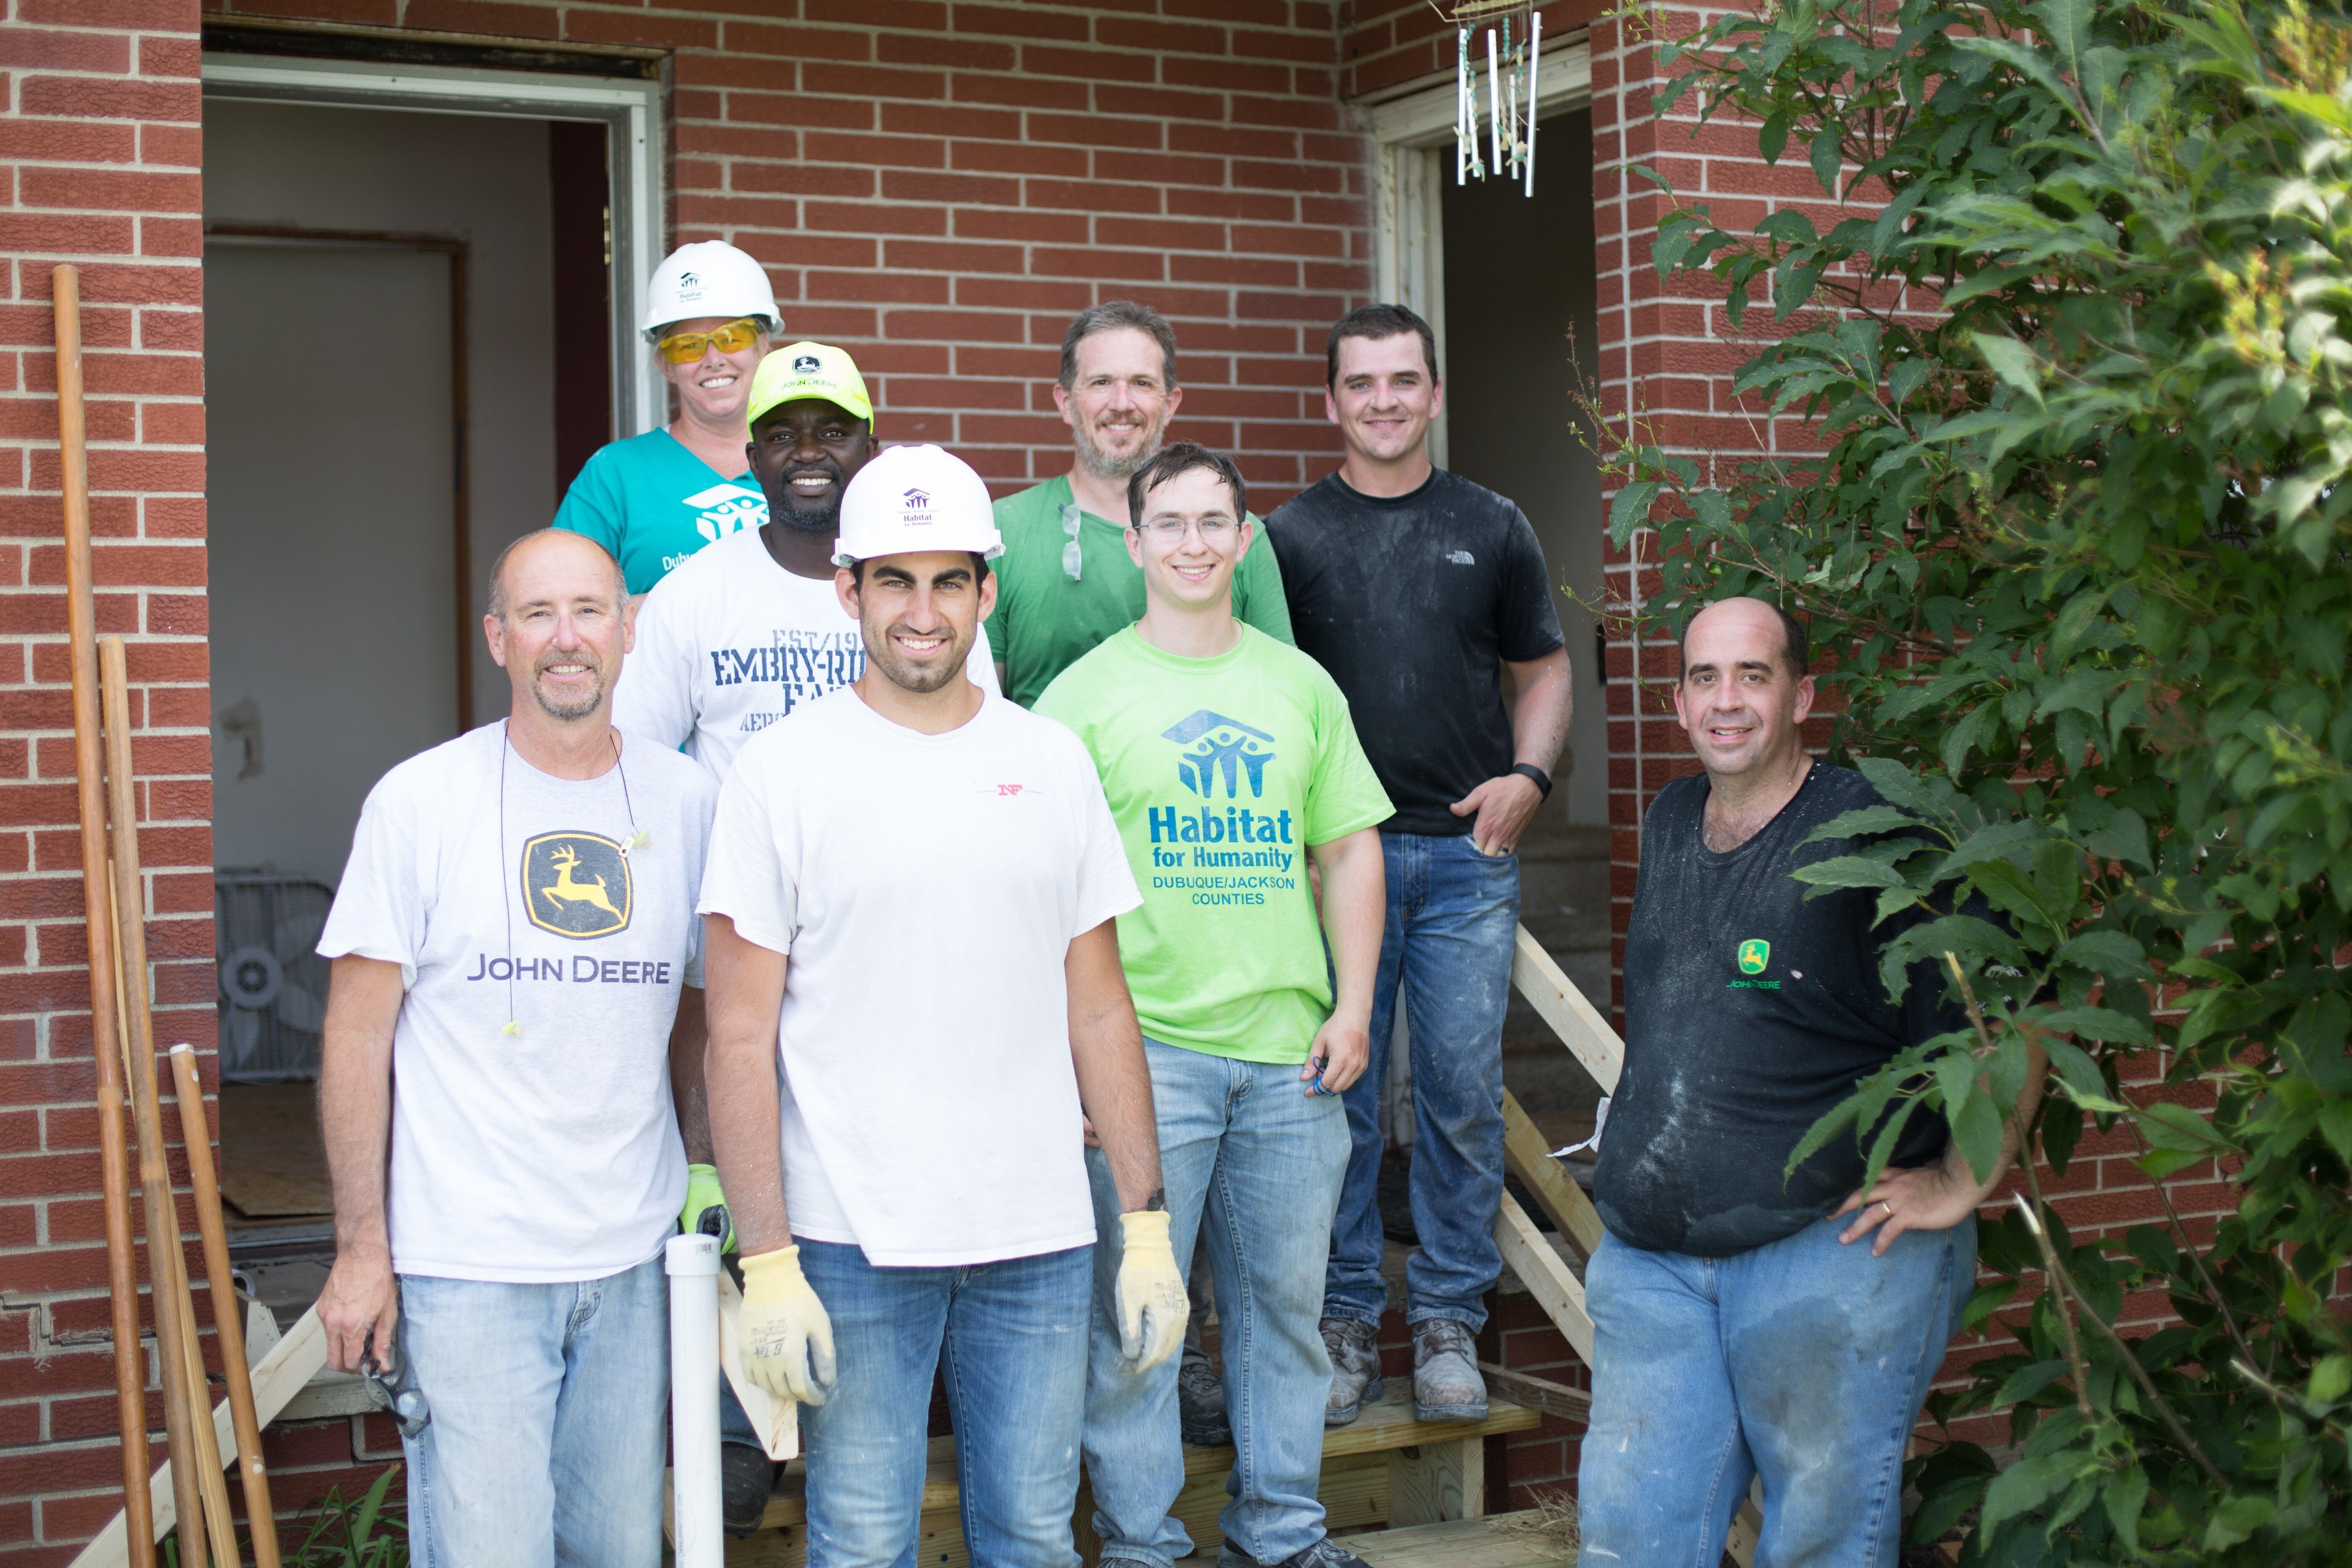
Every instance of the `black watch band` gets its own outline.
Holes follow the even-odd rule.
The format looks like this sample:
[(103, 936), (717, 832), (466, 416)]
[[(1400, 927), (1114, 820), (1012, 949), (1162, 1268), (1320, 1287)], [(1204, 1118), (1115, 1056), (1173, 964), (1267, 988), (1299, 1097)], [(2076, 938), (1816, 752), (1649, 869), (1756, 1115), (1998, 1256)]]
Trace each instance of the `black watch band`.
[(1535, 784), (1538, 789), (1542, 799), (1548, 800), (1553, 787), (1552, 780), (1541, 768), (1530, 763), (1517, 763), (1507, 771), (1511, 773), (1526, 777)]

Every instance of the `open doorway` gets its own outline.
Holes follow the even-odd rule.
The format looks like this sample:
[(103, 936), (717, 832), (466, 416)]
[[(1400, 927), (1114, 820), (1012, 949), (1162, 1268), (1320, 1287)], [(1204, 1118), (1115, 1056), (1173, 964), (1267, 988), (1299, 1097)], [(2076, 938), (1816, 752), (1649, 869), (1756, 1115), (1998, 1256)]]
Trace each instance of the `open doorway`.
[(331, 1247), (328, 1187), (313, 1100), (328, 966), (313, 953), (366, 794), (386, 770), (505, 709), (506, 679), (483, 651), (478, 620), (490, 563), (512, 538), (547, 523), (572, 473), (616, 429), (615, 369), (644, 356), (615, 352), (607, 126), (602, 123), (208, 96), (205, 121), (206, 382), (216, 939), (221, 977), (222, 1187), (239, 1237), (278, 1255), (255, 1276), (264, 1296), (307, 1302)]

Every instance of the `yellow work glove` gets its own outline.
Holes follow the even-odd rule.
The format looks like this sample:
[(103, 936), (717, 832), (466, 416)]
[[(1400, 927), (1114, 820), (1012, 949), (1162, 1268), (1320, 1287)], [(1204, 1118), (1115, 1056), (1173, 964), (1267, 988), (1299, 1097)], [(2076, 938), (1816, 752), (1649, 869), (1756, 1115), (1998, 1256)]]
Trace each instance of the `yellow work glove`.
[(719, 1237), (722, 1255), (736, 1251), (736, 1241), (729, 1218), (726, 1202), (716, 1166), (692, 1163), (688, 1165), (688, 1186), (680, 1218), (680, 1230), (685, 1235), (708, 1234)]
[(1116, 1281), (1115, 1302), (1126, 1372), (1140, 1373), (1166, 1359), (1181, 1343), (1190, 1310), (1185, 1280), (1175, 1264), (1170, 1237), (1171, 1215), (1166, 1211), (1139, 1211), (1120, 1215), (1122, 1255)]
[(740, 1259), (743, 1280), (740, 1327), (746, 1370), (752, 1381), (773, 1396), (813, 1405), (822, 1405), (835, 1379), (835, 1364), (831, 1326), (824, 1307), (802, 1273), (797, 1245)]

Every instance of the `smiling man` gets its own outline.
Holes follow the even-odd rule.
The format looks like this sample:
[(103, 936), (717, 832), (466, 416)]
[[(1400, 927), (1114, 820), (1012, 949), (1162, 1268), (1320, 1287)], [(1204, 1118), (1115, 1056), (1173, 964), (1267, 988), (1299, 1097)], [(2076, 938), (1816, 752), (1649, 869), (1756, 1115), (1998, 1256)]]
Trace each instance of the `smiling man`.
[(1096, 1227), (1081, 1138), (1090, 1119), (1116, 1187), (1121, 1258), (1115, 1290), (1124, 1352), (1145, 1369), (1174, 1352), (1187, 1311), (1170, 1247), (1144, 1052), (1119, 967), (1115, 920), (1139, 900), (1091, 763), (1070, 732), (981, 688), (966, 671), (994, 589), (985, 562), (1000, 548), (984, 484), (969, 467), (934, 446), (881, 453), (848, 486), (835, 552), (837, 602), (857, 627), (867, 658), (857, 681), (803, 707), (746, 744), (723, 788), (701, 908), (710, 948), (714, 1136), (742, 1256), (746, 1365), (764, 1387), (803, 1402), (811, 1568), (885, 1568), (911, 1559), (923, 1501), (929, 1392), (944, 1350), (970, 1560), (980, 1568), (1070, 1568)]
[[(866, 655), (856, 622), (845, 615), (835, 590), (834, 552), (844, 493), (876, 449), (872, 404), (858, 369), (847, 353), (832, 345), (800, 342), (779, 348), (761, 362), (751, 392), (749, 464), (768, 500), (768, 518), (762, 527), (721, 540), (673, 572), (640, 606), (629, 677), (616, 693), (615, 720), (628, 731), (666, 746), (682, 746), (722, 782), (744, 742), (802, 707), (860, 679)], [(978, 629), (970, 654), (971, 675), (983, 689), (996, 689), (988, 634)]]
[[(1081, 312), (1066, 330), (1053, 401), (1073, 434), (1076, 455), (1068, 472), (995, 503), (1005, 553), (995, 563), (999, 595), (990, 628), (1007, 697), (1031, 706), (1063, 668), (1145, 613), (1143, 575), (1127, 553), (1128, 481), (1158, 450), (1184, 395), (1176, 379), (1177, 342), (1169, 321), (1148, 305), (1116, 300)], [(1233, 584), (1235, 616), (1286, 644), (1292, 634), (1274, 553), (1261, 549), (1246, 557)]]
[[(1329, 1541), (1318, 1493), (1330, 1364), (1318, 1338), (1325, 1251), (1349, 1147), (1339, 1095), (1363, 1072), (1384, 903), (1378, 825), (1391, 811), (1358, 742), (1339, 689), (1313, 660), (1234, 618), (1232, 583), (1255, 546), (1242, 478), (1230, 459), (1194, 444), (1169, 445), (1131, 478), (1128, 549), (1147, 586), (1144, 616), (1074, 663), (1038, 700), (1036, 712), (1070, 725), (1092, 753), (1145, 901), (1118, 920), (1118, 951), (1144, 1033), (1176, 1257), (1188, 1268), (1202, 1228), (1216, 1288), (1227, 1420), (1240, 1442), (1223, 1524), (1222, 1568), (1349, 1568), (1361, 1562)], [(1139, 1376), (1122, 1358), (1114, 1308), (1118, 1249), (1099, 1251), (1085, 1451), (1104, 1564), (1168, 1568), (1193, 1544), (1169, 1510), (1186, 1480), (1174, 1366)], [(1108, 1237), (1119, 1205), (1108, 1161), (1092, 1158), (1097, 1221)], [(1310, 860), (1321, 876), (1320, 914), (1307, 875)]]
[(403, 1438), (418, 1562), (651, 1568), (661, 1560), (667, 1310), (660, 1248), (674, 1229), (688, 1161), (711, 1158), (702, 1107), (701, 927), (693, 916), (717, 791), (700, 770), (673, 751), (622, 736), (610, 723), (610, 692), (629, 646), (622, 573), (593, 541), (546, 529), (509, 545), (494, 569), (485, 635), (513, 690), (510, 714), (399, 764), (370, 793), (318, 952), (333, 961), (320, 1097), (335, 1206), (336, 1260), (318, 1305), (332, 1365), (347, 1373), (380, 1363), (422, 1391), (430, 1419)]
[[(1381, 825), (1389, 910), (1371, 1020), (1372, 1064), (1346, 1096), (1354, 1146), (1328, 1265), (1324, 1335), (1336, 1366), (1328, 1420), (1342, 1426), (1382, 1389), (1375, 1331), (1387, 1300), (1376, 1190), (1385, 1139), (1379, 1117), (1391, 1029), (1401, 998), (1410, 1022), (1410, 1064), (1416, 1123), (1409, 1179), (1418, 1246), (1408, 1262), (1406, 1316), (1414, 1334), (1414, 1402), (1422, 1419), (1481, 1419), (1488, 1409), (1472, 1344), (1501, 1264), (1490, 1230), (1503, 1185), (1501, 1037), (1517, 925), (1519, 882), (1515, 847), (1552, 787), (1548, 773), (1566, 740), (1570, 700), (1568, 662), (1540, 549), (1529, 521), (1510, 500), (1432, 464), (1428, 426), (1444, 404), (1432, 329), (1403, 306), (1372, 304), (1342, 317), (1327, 336), (1327, 416), (1346, 444), (1341, 469), (1289, 500), (1268, 520), (1267, 537), (1279, 556), (1299, 646), (1336, 678), (1395, 814)], [(1500, 684), (1507, 668), (1516, 694), (1507, 710)]]
[(1711, 1566), (1752, 1477), (1764, 1482), (1759, 1562), (1892, 1568), (1901, 1543), (1902, 1460), (1923, 1400), (1975, 1285), (1974, 1210), (1999, 1182), (2019, 1142), (2013, 1123), (1990, 1179), (1978, 1182), (1935, 1115), (1913, 1116), (1880, 1183), (1863, 1189), (1864, 1145), (1849, 1132), (1787, 1169), (1810, 1127), (1901, 1050), (1966, 1025), (1933, 963), (1916, 965), (1899, 1004), (1879, 976), (1885, 944), (1925, 915), (1912, 911), (1875, 924), (1876, 899), (1865, 889), (1812, 894), (1795, 870), (1866, 846), (1835, 828), (1842, 815), (1881, 803), (1862, 774), (1809, 758), (1801, 737), (1813, 698), (1804, 626), (1767, 602), (1734, 597), (1703, 608), (1685, 627), (1675, 708), (1705, 771), (1660, 790), (1643, 821), (1640, 873), (1623, 962), (1627, 1049), (1596, 1167), (1595, 1203), (1607, 1230), (1583, 1281), (1595, 1333), (1594, 1402), (1579, 1478), (1581, 1550), (1590, 1562)]

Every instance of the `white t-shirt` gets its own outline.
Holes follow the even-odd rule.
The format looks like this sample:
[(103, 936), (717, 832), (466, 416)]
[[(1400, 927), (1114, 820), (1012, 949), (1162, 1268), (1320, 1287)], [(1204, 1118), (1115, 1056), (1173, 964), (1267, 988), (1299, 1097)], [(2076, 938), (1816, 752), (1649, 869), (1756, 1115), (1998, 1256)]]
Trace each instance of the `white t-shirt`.
[[(688, 752), (722, 781), (745, 741), (799, 708), (859, 679), (866, 659), (859, 626), (840, 607), (832, 578), (803, 578), (777, 564), (757, 528), (747, 528), (698, 552), (656, 584), (637, 610), (635, 645), (614, 690), (614, 721), (627, 731)], [(999, 690), (984, 626), (967, 658), (967, 675), (985, 690)]]
[(566, 781), (540, 773), (509, 747), (501, 720), (398, 764), (370, 793), (318, 952), (399, 963), (405, 991), (395, 1031), (388, 1226), (395, 1272), (511, 1283), (602, 1279), (647, 1260), (674, 1230), (687, 1176), (668, 1078), (667, 1044), (683, 984), (701, 987), (701, 923), (694, 912), (717, 791), (699, 767), (670, 749), (625, 736), (622, 764), (590, 781)]
[(781, 1135), (787, 1220), (796, 1237), (860, 1245), (874, 1266), (970, 1266), (1087, 1245), (1096, 1238), (1068, 1026), (1065, 963), (1071, 940), (1141, 902), (1090, 758), (1071, 731), (991, 693), (973, 720), (947, 734), (925, 735), (877, 715), (852, 689), (814, 701), (748, 743), (722, 789), (699, 909), (730, 917), (744, 938), (791, 958), (778, 1033), (784, 1091)]

